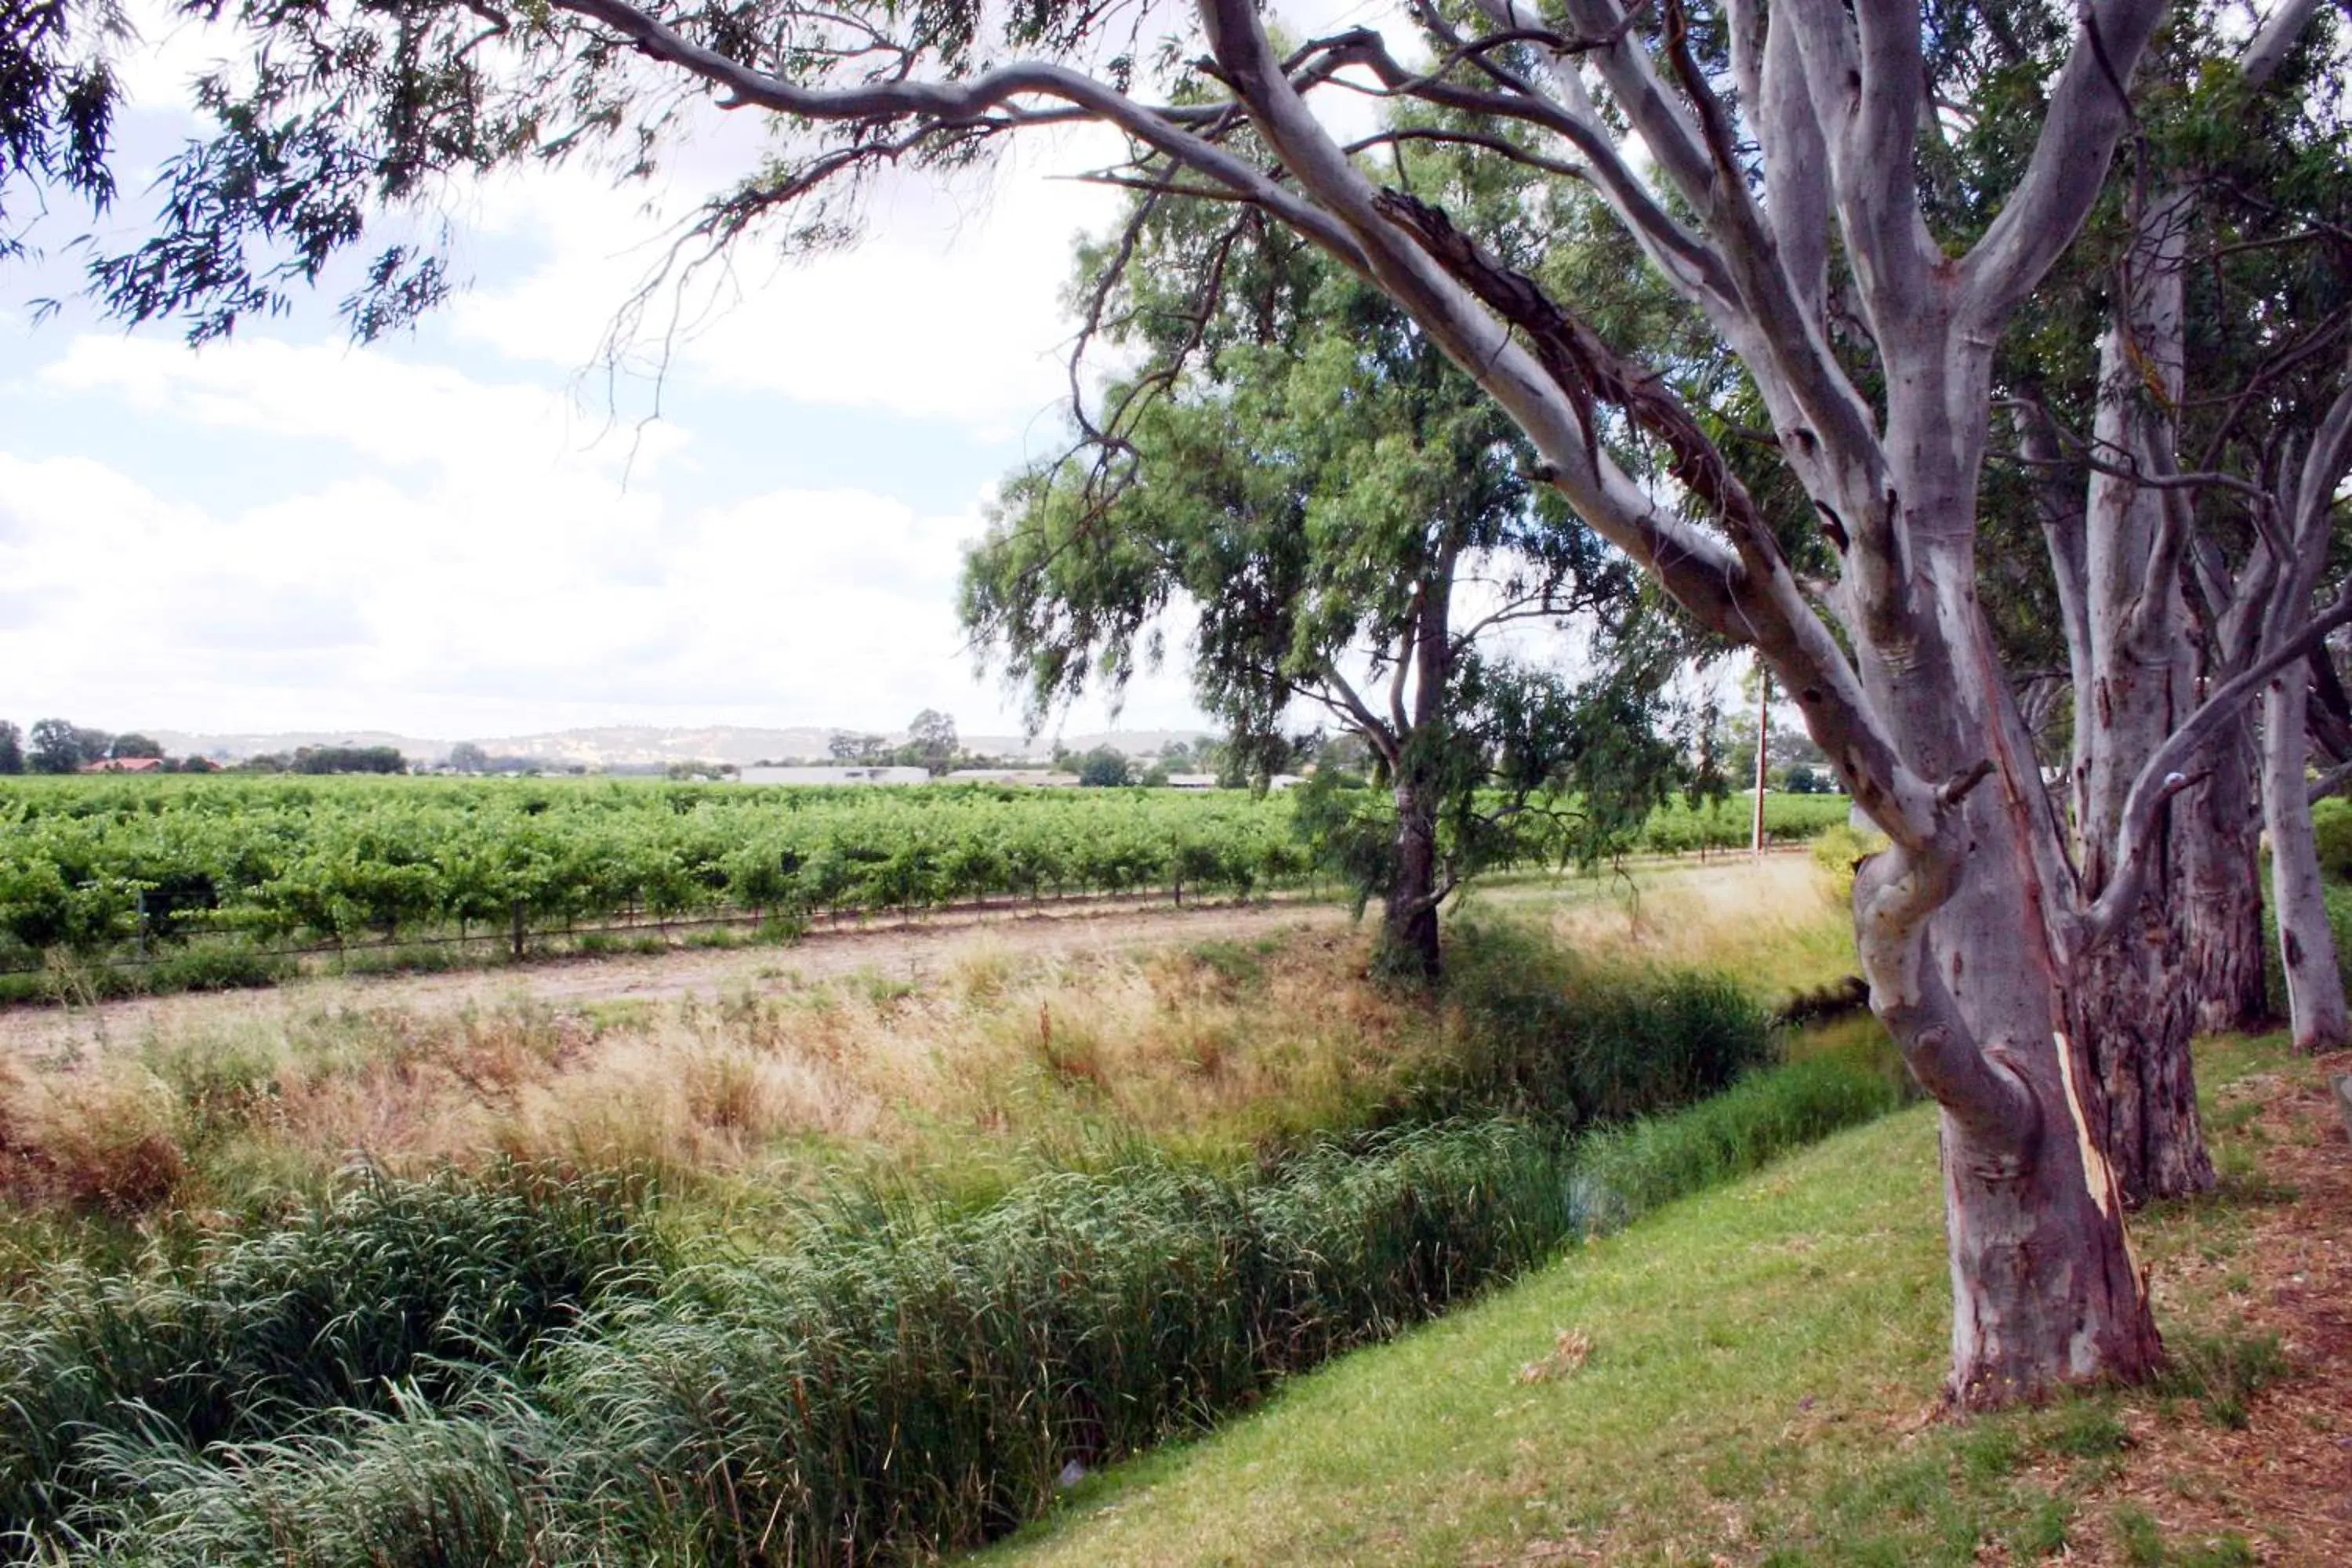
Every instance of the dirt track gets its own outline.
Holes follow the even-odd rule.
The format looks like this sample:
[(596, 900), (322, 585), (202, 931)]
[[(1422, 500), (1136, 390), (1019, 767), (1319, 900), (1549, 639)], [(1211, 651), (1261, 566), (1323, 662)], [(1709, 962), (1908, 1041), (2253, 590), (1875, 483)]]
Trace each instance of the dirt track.
[(1091, 909), (826, 931), (789, 947), (677, 950), (656, 954), (554, 959), (517, 967), (365, 977), (310, 977), (269, 990), (131, 998), (79, 1007), (20, 1007), (0, 1012), (0, 1052), (40, 1056), (71, 1055), (78, 1047), (137, 1042), (151, 1033), (171, 1035), (342, 1008), (445, 1011), (520, 998), (572, 1005), (627, 999), (668, 1000), (694, 994), (712, 996), (782, 989), (797, 982), (868, 972), (916, 983), (942, 972), (976, 950), (1031, 956), (1117, 948), (1145, 942), (1187, 942), (1251, 936), (1302, 925), (1343, 923), (1349, 916), (1341, 906), (1286, 900), (1270, 904)]

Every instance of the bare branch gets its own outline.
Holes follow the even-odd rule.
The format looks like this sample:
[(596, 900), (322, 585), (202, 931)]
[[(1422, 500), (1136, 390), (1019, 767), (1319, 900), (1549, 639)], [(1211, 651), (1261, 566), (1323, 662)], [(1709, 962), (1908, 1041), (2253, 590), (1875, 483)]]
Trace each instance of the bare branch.
[(1081, 72), (1043, 62), (1004, 66), (958, 82), (887, 81), (835, 89), (814, 89), (751, 68), (701, 45), (622, 0), (551, 0), (551, 5), (604, 25), (630, 40), (641, 52), (688, 70), (730, 94), (722, 107), (753, 105), (816, 121), (855, 122), (911, 118), (950, 129), (973, 124), (992, 112), (1030, 99), (1056, 100), (1099, 118), (1184, 165), (1259, 202), (1351, 268), (1362, 271), (1363, 259), (1349, 233), (1328, 215), (1178, 121), (1201, 117), (1145, 106)]

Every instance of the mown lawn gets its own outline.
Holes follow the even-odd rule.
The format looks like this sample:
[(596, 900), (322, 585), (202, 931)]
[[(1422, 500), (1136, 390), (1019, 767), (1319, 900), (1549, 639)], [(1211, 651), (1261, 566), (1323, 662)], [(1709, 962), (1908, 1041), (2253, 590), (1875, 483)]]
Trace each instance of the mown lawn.
[[(2262, 1269), (2240, 1250), (2294, 1194), (2263, 1173), (2265, 1149), (2326, 1133), (2265, 1131), (2247, 1110), (2274, 1082), (2308, 1088), (2310, 1063), (2290, 1064), (2275, 1042), (2213, 1042), (2201, 1058), (2226, 1182), (2216, 1198), (2143, 1217), (2137, 1233), (2183, 1367), (2161, 1390), (2075, 1397), (2046, 1409), (1963, 1423), (1944, 1419), (1937, 1403), (1948, 1322), (1932, 1108), (1923, 1106), (1835, 1137), (1749, 1179), (1676, 1205), (1485, 1301), (1294, 1383), (1249, 1418), (1081, 1483), (1054, 1517), (999, 1547), (988, 1561), (1009, 1564), (1520, 1562), (1949, 1563), (2037, 1561), (2053, 1553), (2137, 1565), (2331, 1561), (2293, 1530), (2261, 1530), (2263, 1510), (2206, 1478), (2165, 1476), (2151, 1507), (2147, 1465), (2245, 1436), (2254, 1389), (2292, 1370), (2298, 1347), (2257, 1331), (2241, 1310)], [(2324, 1406), (2295, 1417), (2305, 1447), (2333, 1444)], [(2168, 1529), (2163, 1504), (2210, 1493)], [(2236, 1516), (2253, 1530), (2197, 1530)]]

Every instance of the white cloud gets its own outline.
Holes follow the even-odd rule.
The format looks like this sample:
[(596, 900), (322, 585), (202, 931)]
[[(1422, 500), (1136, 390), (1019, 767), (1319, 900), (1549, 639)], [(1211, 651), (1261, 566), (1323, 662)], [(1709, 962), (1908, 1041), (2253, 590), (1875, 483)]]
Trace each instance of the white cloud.
[[(948, 182), (911, 174), (877, 188), (862, 245), (801, 263), (739, 258), (733, 285), (700, 298), (670, 368), (672, 389), (733, 400), (751, 426), (789, 426), (800, 404), (862, 411), (876, 452), (926, 454), (926, 420), (959, 426), (967, 471), (795, 464), (782, 471), (851, 481), (784, 488), (756, 442), (720, 445), (676, 422), (612, 430), (601, 384), (576, 387), (614, 312), (656, 260), (662, 217), (751, 164), (767, 131), (756, 117), (713, 115), (654, 205), (581, 170), (500, 175), (460, 203), (459, 270), (479, 274), (440, 327), (390, 350), (244, 337), (195, 354), (162, 338), (51, 334), (13, 369), (0, 395), (73, 410), (0, 436), (0, 703), (152, 728), (383, 725), (428, 734), (497, 733), (602, 721), (891, 724), (927, 704), (956, 710), (967, 732), (1010, 729), (1017, 701), (972, 679), (952, 606), (960, 545), (979, 531), (977, 509), (939, 498), (982, 495), (1007, 458), (979, 447), (1028, 427), (1062, 395), (1069, 323), (1060, 305), (1076, 234), (1108, 225), (1119, 194), (1056, 178), (1117, 156), (1099, 132), (1025, 139), (996, 172)], [(141, 14), (173, 40), (165, 64), (142, 68), (139, 96), (163, 107), (224, 42)], [(1130, 726), (1194, 722), (1179, 652), (1172, 670), (1139, 681), (1126, 705)], [(1290, 17), (1294, 33), (1391, 17), (1391, 1), (1319, 0)]]
[[(670, 372), (721, 387), (964, 425), (992, 437), (1023, 426), (1064, 391), (1064, 353), (1074, 329), (1060, 302), (1080, 232), (1103, 227), (1118, 211), (1117, 193), (1062, 177), (1113, 155), (1099, 134), (1043, 138), (1009, 153), (1003, 167), (947, 182), (914, 174), (884, 182), (870, 204), (863, 239), (848, 248), (805, 258), (775, 258), (750, 247), (684, 285), (655, 291), (630, 359), (642, 374), (671, 348)], [(680, 194), (646, 212), (643, 193), (608, 189), (583, 172), (504, 182), (479, 204), (501, 233), (531, 235), (544, 252), (526, 276), (471, 291), (452, 305), (458, 331), (509, 355), (576, 370), (597, 358), (614, 316), (660, 263), (667, 222), (690, 205)]]
[[(368, 473), (219, 510), (169, 498), (99, 462), (0, 456), (0, 667), (8, 669), (7, 700), (103, 724), (175, 728), (384, 726), (435, 735), (508, 731), (602, 721), (892, 724), (924, 705), (961, 711), (969, 731), (1011, 728), (1009, 706), (973, 685), (952, 606), (961, 545), (981, 528), (977, 510), (931, 516), (888, 496), (856, 489), (781, 490), (695, 510), (676, 509), (658, 492), (574, 472), (529, 496), (479, 470)], [(1187, 721), (1181, 683), (1149, 712)]]
[(528, 485), (550, 469), (615, 473), (627, 465), (647, 478), (688, 439), (677, 425), (652, 425), (634, 440), (613, 440), (604, 423), (584, 416), (569, 399), (530, 384), (484, 384), (453, 365), (410, 363), (382, 351), (335, 344), (293, 344), (264, 338), (240, 339), (194, 353), (166, 339), (83, 334), (36, 375), (38, 385), (56, 392), (111, 394), (140, 413), (214, 428), (337, 444), (380, 464), (466, 473), (479, 480), (506, 477)]

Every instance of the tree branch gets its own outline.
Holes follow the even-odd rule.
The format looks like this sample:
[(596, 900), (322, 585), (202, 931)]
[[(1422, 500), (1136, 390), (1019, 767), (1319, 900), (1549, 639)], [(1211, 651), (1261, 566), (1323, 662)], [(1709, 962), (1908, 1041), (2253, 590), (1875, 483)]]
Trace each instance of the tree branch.
[(2127, 792), (2119, 827), (2115, 876), (2080, 921), (2082, 942), (2086, 948), (2112, 935), (2137, 902), (2147, 873), (2158, 814), (2171, 796), (2192, 782), (2181, 771), (2200, 750), (2281, 671), (2305, 658), (2336, 630), (2352, 622), (2352, 584), (2325, 610), (2277, 642), (2261, 658), (2215, 690), (2151, 755)]
[(2037, 143), (2023, 176), (1990, 226), (1958, 265), (1963, 309), (1980, 334), (1992, 332), (2029, 294), (2081, 227), (2105, 183), (2115, 147), (2133, 115), (2126, 85), (2166, 5), (2165, 0), (2090, 0), (2082, 7), (2080, 30), (2056, 83)]

